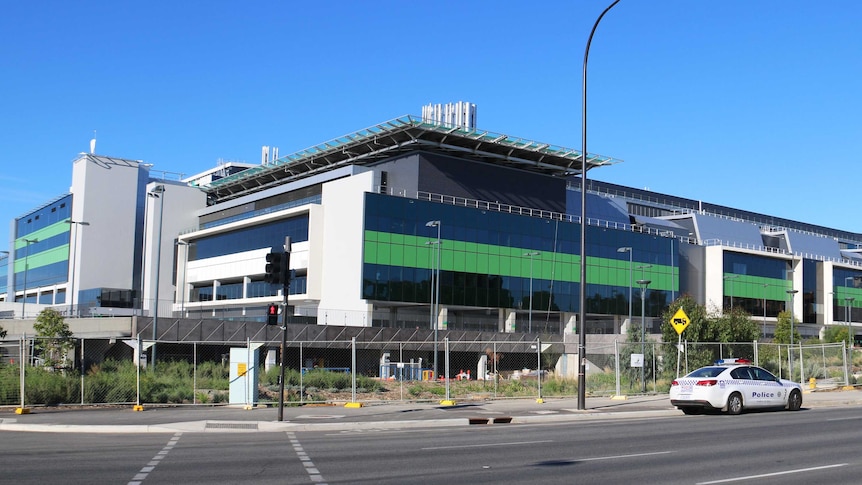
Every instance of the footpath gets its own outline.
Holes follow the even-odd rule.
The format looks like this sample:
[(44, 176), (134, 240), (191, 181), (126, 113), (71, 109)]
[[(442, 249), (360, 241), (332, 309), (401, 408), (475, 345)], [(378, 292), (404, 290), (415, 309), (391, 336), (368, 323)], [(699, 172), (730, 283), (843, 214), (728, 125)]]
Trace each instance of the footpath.
[[(609, 419), (629, 419), (681, 415), (680, 411), (671, 406), (667, 395), (644, 395), (617, 401), (608, 397), (586, 397), (584, 409), (578, 409), (577, 398), (547, 398), (542, 404), (530, 399), (506, 399), (456, 402), (449, 406), (432, 403), (402, 402), (370, 403), (357, 408), (332, 405), (312, 405), (285, 407), (279, 422), (277, 408), (260, 406), (249, 410), (239, 406), (180, 406), (170, 407), (148, 406), (142, 411), (133, 411), (132, 406), (94, 407), (44, 407), (30, 408), (30, 414), (15, 414), (15, 407), (0, 408), (0, 431), (99, 433), (251, 432), (318, 431), (343, 431), (363, 429), (400, 429), (426, 427), (486, 425), (563, 422)], [(862, 390), (835, 390), (831, 391), (805, 391), (802, 409), (842, 406), (862, 406)]]

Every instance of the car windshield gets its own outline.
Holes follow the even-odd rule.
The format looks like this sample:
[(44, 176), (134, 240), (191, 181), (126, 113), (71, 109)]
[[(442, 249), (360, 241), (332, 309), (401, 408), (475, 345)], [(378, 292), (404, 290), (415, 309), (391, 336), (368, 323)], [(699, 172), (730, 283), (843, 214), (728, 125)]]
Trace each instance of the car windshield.
[(704, 367), (691, 372), (686, 377), (698, 378), (709, 377), (716, 377), (727, 369), (723, 367)]

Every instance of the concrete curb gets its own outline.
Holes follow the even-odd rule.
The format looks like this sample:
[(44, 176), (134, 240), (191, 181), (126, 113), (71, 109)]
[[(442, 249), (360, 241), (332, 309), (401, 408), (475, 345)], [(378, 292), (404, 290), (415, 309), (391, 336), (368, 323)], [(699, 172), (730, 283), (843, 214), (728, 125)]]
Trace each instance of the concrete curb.
[(238, 433), (304, 431), (344, 431), (373, 429), (377, 430), (467, 426), (471, 424), (469, 418), (454, 418), (450, 419), (436, 419), (404, 421), (339, 422), (335, 423), (303, 423), (256, 421), (221, 421), (217, 422), (203, 421), (168, 423), (157, 425), (78, 425), (10, 423), (0, 422), (0, 431), (10, 431), (56, 433), (134, 434), (153, 433)]
[[(618, 411), (599, 408), (583, 410), (572, 409), (565, 405), (540, 411), (545, 405), (534, 408), (503, 409), (456, 418), (437, 418), (406, 420), (371, 419), (364, 421), (341, 421), (311, 422), (236, 420), (203, 420), (171, 422), (156, 424), (140, 424), (118, 425), (93, 424), (21, 423), (18, 418), (0, 419), (0, 431), (10, 431), (56, 433), (138, 434), (145, 433), (231, 433), (309, 431), (335, 432), (339, 431), (417, 429), (439, 427), (486, 426), (513, 424), (542, 424), (608, 420), (657, 418), (662, 417), (682, 416), (681, 412), (674, 407), (659, 405), (652, 400), (647, 405), (653, 408)], [(844, 394), (807, 393), (802, 408), (824, 408), (844, 406), (862, 406), (862, 392)], [(627, 406), (640, 405), (629, 400)]]
[(557, 414), (481, 417), (388, 421), (305, 423), (258, 421), (208, 421), (208, 420), (150, 425), (73, 425), (51, 424), (30, 424), (0, 421), (0, 431), (44, 432), (57, 433), (137, 434), (144, 433), (239, 433), (262, 432), (314, 431), (386, 430), (468, 426), (472, 425), (539, 424), (559, 422), (590, 421), (613, 419), (636, 419), (669, 416), (678, 414), (678, 410), (662, 410), (631, 411), (608, 413), (583, 411), (573, 414)]

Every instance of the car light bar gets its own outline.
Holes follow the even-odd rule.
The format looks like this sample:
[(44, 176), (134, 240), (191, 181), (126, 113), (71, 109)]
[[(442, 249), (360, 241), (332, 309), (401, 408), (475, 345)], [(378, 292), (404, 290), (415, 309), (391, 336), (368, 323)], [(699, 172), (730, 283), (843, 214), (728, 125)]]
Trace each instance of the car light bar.
[(752, 362), (748, 359), (734, 358), (728, 358), (726, 359), (721, 359), (714, 361), (714, 365), (741, 364), (749, 364)]

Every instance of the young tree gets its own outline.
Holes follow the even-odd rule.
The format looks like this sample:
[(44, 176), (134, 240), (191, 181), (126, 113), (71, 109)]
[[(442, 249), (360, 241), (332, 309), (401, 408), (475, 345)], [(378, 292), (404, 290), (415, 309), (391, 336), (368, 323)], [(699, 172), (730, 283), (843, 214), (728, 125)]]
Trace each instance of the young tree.
[(66, 362), (70, 351), (74, 349), (73, 335), (61, 314), (55, 310), (48, 308), (38, 314), (34, 328), (37, 333), (36, 350), (44, 357), (46, 367), (62, 367)]
[[(781, 311), (778, 315), (774, 336), (774, 343), (787, 344), (791, 343), (790, 335), (791, 319), (789, 311)], [(798, 327), (794, 325), (793, 330), (793, 342), (796, 344), (801, 342), (801, 337), (798, 331)]]
[(751, 315), (738, 306), (732, 309), (727, 310), (719, 316), (715, 317), (715, 322), (720, 342), (750, 342), (757, 339), (761, 336), (761, 331), (757, 323), (752, 319)]
[(830, 325), (825, 328), (824, 332), (823, 341), (826, 343), (849, 342), (849, 335), (848, 328), (844, 325)]

